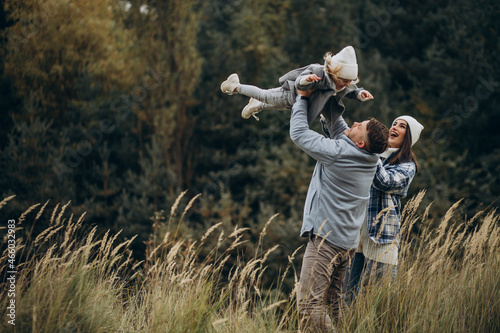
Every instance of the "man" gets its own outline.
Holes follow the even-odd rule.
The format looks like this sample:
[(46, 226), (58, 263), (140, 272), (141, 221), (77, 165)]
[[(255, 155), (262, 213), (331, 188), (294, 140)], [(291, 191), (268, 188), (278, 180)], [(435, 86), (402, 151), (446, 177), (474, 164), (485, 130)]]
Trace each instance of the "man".
[[(389, 132), (386, 126), (374, 119), (364, 121), (349, 128), (342, 117), (323, 111), (326, 129), (330, 135), (331, 139), (309, 129), (307, 117), (308, 109), (308, 98), (312, 92), (298, 90), (299, 95), (293, 107), (290, 125), (290, 136), (293, 142), (317, 161), (306, 198), (301, 236), (309, 238), (303, 259), (298, 296), (301, 325), (325, 332), (334, 332), (333, 326), (339, 315), (341, 302), (339, 297), (346, 269), (358, 243), (360, 229), (366, 212), (370, 188), (376, 169), (378, 158), (377, 154), (384, 152), (388, 145)], [(333, 124), (331, 119), (338, 119)]]

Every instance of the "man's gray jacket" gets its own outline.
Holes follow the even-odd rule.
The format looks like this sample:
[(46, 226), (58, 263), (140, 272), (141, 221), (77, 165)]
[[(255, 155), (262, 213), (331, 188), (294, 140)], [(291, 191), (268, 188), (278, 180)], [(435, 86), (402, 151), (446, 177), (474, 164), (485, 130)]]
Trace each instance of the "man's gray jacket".
[(341, 116), (334, 124), (331, 119), (337, 117), (326, 111), (323, 113), (326, 119), (325, 123), (332, 139), (328, 138), (310, 129), (307, 121), (308, 103), (298, 96), (292, 110), (290, 129), (291, 140), (317, 161), (309, 187), (305, 203), (301, 236), (307, 236), (311, 233), (324, 238), (334, 245), (347, 250), (358, 246), (360, 229), (366, 214), (370, 188), (376, 171), (378, 156), (357, 147), (353, 141), (346, 136), (343, 132), (349, 128)]

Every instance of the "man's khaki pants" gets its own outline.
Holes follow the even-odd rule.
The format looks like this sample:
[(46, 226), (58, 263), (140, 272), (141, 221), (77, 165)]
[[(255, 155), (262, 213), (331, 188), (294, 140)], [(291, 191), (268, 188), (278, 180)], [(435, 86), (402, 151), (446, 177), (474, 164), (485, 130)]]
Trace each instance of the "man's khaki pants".
[(304, 256), (301, 271), (299, 284), (298, 295), (300, 326), (302, 332), (310, 331), (331, 332), (335, 331), (333, 325), (337, 322), (343, 301), (341, 297), (342, 286), (345, 274), (351, 259), (356, 249), (347, 250), (337, 247), (320, 237), (312, 236), (307, 245)]

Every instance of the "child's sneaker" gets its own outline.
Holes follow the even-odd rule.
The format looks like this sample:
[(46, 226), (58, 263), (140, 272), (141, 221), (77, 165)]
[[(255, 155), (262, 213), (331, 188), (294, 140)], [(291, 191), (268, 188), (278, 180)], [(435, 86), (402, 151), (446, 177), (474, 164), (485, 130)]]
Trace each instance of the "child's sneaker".
[(238, 75), (235, 73), (233, 73), (222, 83), (220, 87), (222, 92), (228, 94), (228, 95), (232, 95), (236, 93), (235, 90), (239, 85), (240, 84)]
[(254, 115), (260, 112), (262, 110), (258, 107), (261, 103), (260, 101), (254, 98), (250, 98), (249, 102), (243, 109), (241, 114), (242, 118), (247, 119), (253, 116), (258, 120), (258, 118)]

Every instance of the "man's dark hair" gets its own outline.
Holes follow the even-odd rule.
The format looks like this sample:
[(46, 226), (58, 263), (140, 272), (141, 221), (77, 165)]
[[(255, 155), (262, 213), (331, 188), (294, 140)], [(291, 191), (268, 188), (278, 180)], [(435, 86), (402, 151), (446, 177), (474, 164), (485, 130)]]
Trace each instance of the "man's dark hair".
[(379, 154), (384, 152), (388, 148), (389, 144), (388, 140), (389, 138), (389, 129), (383, 124), (374, 118), (371, 118), (367, 126), (368, 141), (366, 149), (372, 153)]

